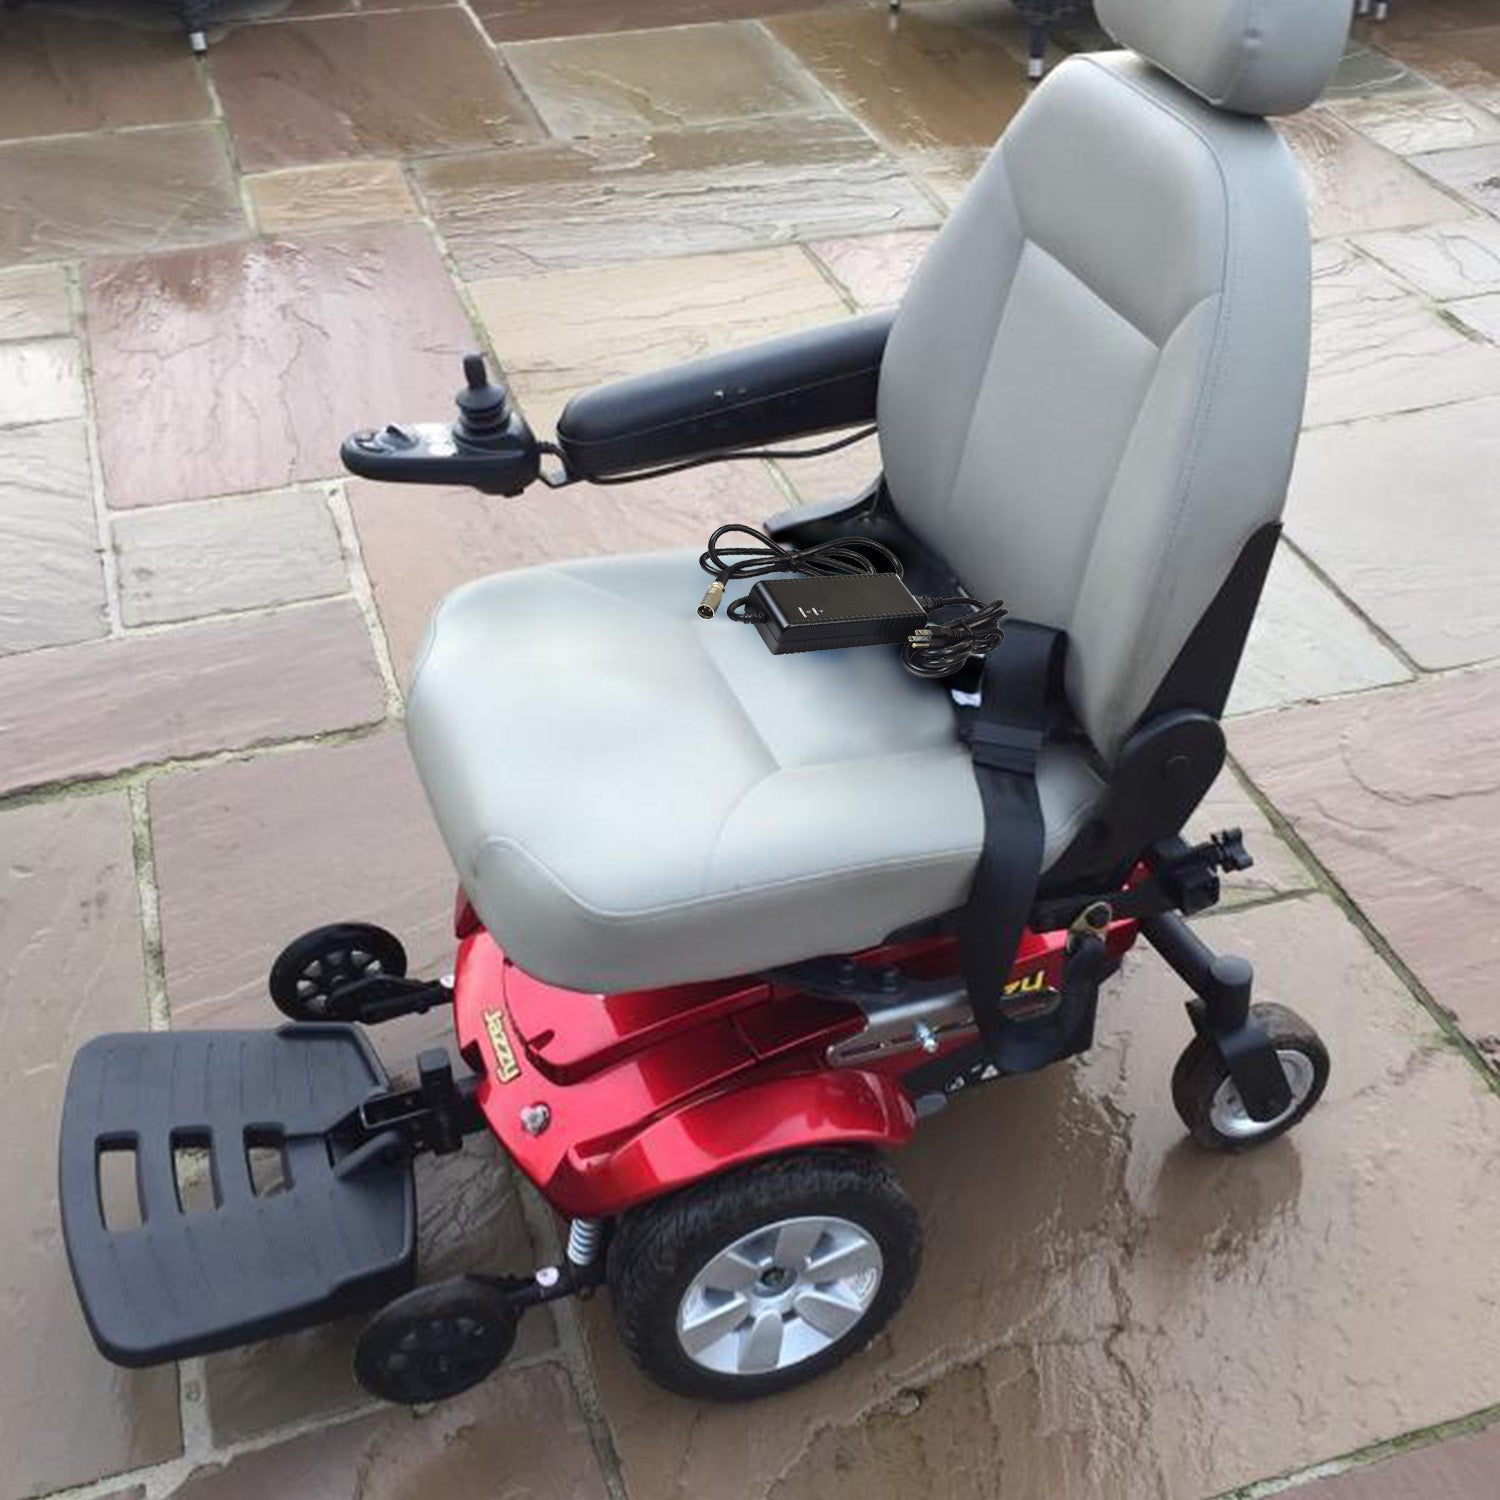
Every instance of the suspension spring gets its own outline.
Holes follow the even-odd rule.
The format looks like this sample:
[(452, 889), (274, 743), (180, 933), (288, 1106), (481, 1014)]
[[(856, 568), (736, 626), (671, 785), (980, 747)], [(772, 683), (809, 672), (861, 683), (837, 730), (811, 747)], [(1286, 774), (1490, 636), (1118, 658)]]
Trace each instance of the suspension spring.
[(566, 1255), (569, 1263), (580, 1268), (591, 1265), (597, 1257), (603, 1230), (602, 1221), (594, 1218), (576, 1218), (571, 1221), (567, 1240)]

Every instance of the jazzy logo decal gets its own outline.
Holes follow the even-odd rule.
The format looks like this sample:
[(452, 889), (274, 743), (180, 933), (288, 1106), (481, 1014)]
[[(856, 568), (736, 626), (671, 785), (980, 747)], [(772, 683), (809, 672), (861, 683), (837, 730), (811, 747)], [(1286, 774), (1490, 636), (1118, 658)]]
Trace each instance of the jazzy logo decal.
[(502, 1012), (496, 1009), (488, 1009), (483, 1012), (483, 1019), (488, 1037), (495, 1057), (495, 1077), (500, 1084), (508, 1084), (520, 1076), (520, 1069), (506, 1031)]

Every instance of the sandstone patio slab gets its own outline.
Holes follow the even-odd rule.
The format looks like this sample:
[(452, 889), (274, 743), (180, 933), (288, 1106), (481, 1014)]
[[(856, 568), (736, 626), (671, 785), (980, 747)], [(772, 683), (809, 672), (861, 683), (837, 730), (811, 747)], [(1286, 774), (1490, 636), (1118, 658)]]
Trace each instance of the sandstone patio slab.
[(1275, 122), (1298, 160), (1308, 198), (1313, 233), (1316, 239), (1380, 229), (1408, 227), (1453, 218), (1457, 210), (1455, 199), (1442, 192), (1407, 163), (1368, 140), (1328, 110), (1313, 109)]
[(1411, 673), (1356, 614), (1290, 548), (1279, 547), (1249, 637), (1227, 710), (1231, 714), (1249, 713), (1307, 700), (1349, 693), (1409, 679)]
[(777, 36), (851, 111), (898, 153), (922, 154), (957, 147), (989, 147), (1030, 94), (1025, 69), (1025, 32), (1012, 11), (975, 0), (943, 0), (936, 4), (912, 5), (893, 18), (877, 6), (782, 18), (769, 23)]
[(473, 7), (496, 42), (689, 25), (693, 23), (743, 19), (857, 4), (863, 0), (476, 0)]
[(0, 265), (114, 254), (233, 238), (245, 234), (246, 224), (221, 130), (208, 124), (0, 143), (0, 181), (5, 184), (6, 213), (0, 216)]
[(1489, 919), (1500, 884), (1500, 672), (1492, 670), (1454, 676), (1236, 724), (1229, 735), (1236, 758), (1439, 1002), (1454, 1013), (1467, 1034), (1500, 1059), (1500, 1002), (1492, 979), (1500, 953), (1500, 933)]
[(1492, 397), (1304, 433), (1292, 479), (1286, 517), (1291, 536), (1361, 609), (1425, 669), (1452, 667), (1500, 656), (1500, 551), (1485, 539), (1493, 537), (1494, 477), (1500, 470), (1500, 401)]
[(348, 161), (255, 175), (245, 178), (245, 187), (261, 231), (271, 234), (298, 234), (324, 227), (403, 220), (417, 217), (419, 211), (398, 162), (392, 161)]
[(1335, 1066), (1326, 1101), (1290, 1138), (1241, 1159), (1206, 1156), (1185, 1140), (1168, 1098), (1168, 1075), (1185, 1037), (1180, 987), (1150, 955), (1134, 959), (1103, 1005), (1098, 1047), (1088, 1061), (980, 1090), (926, 1124), (897, 1164), (923, 1211), (927, 1259), (913, 1299), (871, 1349), (814, 1386), (758, 1405), (724, 1408), (665, 1397), (641, 1380), (622, 1353), (602, 1300), (587, 1310), (591, 1352), (630, 1494), (643, 1500), (867, 1500), (872, 1495), (925, 1493), (951, 1500), (993, 1500), (997, 1493), (1054, 1500), (1196, 1500), (1478, 1408), (1493, 1399), (1491, 1347), (1500, 1329), (1500, 1268), (1472, 1248), (1500, 1219), (1489, 1181), (1500, 1162), (1500, 1102), (1328, 900), (1312, 896), (1211, 918), (1205, 936), (1254, 957), (1262, 991), (1302, 1008), (1328, 1039)]
[(66, 1262), (58, 1216), (53, 1146), (72, 1053), (96, 1033), (145, 1025), (146, 1006), (130, 816), (123, 794), (0, 810), (0, 1047), (6, 1060), (7, 1081), (0, 1107), (0, 1188), (6, 1207), (0, 1218), (0, 1307), (4, 1308), (6, 1357), (0, 1361), (0, 1422), (5, 1460), (0, 1492), (11, 1498), (34, 1495), (168, 1459), (181, 1452), (176, 1368), (126, 1373), (98, 1355), (77, 1306)]
[(725, 23), (511, 44), (502, 50), (507, 62), (551, 133), (560, 138), (649, 133), (657, 130), (731, 122), (763, 117), (829, 113), (834, 104), (761, 28), (747, 22)]
[(1468, 299), (1452, 304), (1449, 312), (1468, 328), (1493, 343), (1500, 344), (1500, 293)]
[[(389, 730), (358, 742), (227, 763), (155, 779), (149, 789), (165, 958), (167, 996), (175, 1026), (274, 1025), (278, 1016), (267, 997), (266, 976), (280, 948), (303, 931), (330, 921), (372, 921), (393, 930), (406, 946), (412, 973), (442, 974), (451, 963), (453, 898), (457, 879), (426, 806), (400, 732)], [(421, 1046), (451, 1039), (451, 1017), (435, 1014), (382, 1027), (379, 1050), (394, 1067)]]
[(1500, 1429), (1493, 1427), (1457, 1436), (1296, 1488), (1297, 1500), (1468, 1500), (1491, 1493), (1500, 1472)]
[(1467, 202), (1494, 215), (1500, 215), (1500, 143), (1475, 146), (1464, 150), (1436, 151), (1412, 158), (1413, 164), (1430, 177), (1449, 188)]
[(931, 225), (938, 213), (895, 160), (879, 150), (865, 133), (847, 119), (818, 117), (696, 127), (650, 135), (427, 159), (414, 164), (414, 177), (465, 279), (528, 276), (552, 270), (744, 249), (807, 239)]
[(87, 640), (107, 633), (108, 625), (87, 438), (82, 422), (63, 422), (0, 429), (0, 655)]
[(806, 247), (831, 273), (862, 311), (888, 310), (899, 304), (911, 278), (936, 236), (934, 231), (910, 231), (812, 243)]
[(846, 305), (802, 249), (788, 246), (728, 255), (694, 257), (560, 273), (521, 280), (503, 279), (474, 283), (471, 294), (501, 362), (537, 431), (550, 431), (567, 397), (589, 387), (808, 327), (839, 321), (849, 313)]
[(1471, 338), (1418, 297), (1401, 286), (1380, 267), (1341, 244), (1327, 243), (1315, 247), (1314, 262), (1312, 357), (1305, 420), (1310, 427), (1438, 405), (1467, 397), (1500, 393), (1500, 354), (1486, 343)]
[(77, 16), (39, 7), (22, 16), (11, 11), (0, 13), (0, 139), (54, 135), (203, 119), (211, 114), (210, 100), (198, 64), (170, 31), (146, 31), (104, 15)]
[(1365, 136), (1398, 155), (1411, 156), (1425, 152), (1456, 149), (1500, 140), (1500, 117), (1477, 107), (1448, 91), (1435, 88), (1427, 91), (1387, 94), (1341, 100), (1333, 106), (1334, 112)]
[(455, 7), (435, 11), (392, 11), (237, 28), (212, 50), (213, 75), (244, 169), (255, 171), (349, 157), (403, 155), (518, 143), (541, 135), (527, 104), (469, 16)]
[(71, 333), (71, 312), (66, 276), (63, 266), (54, 265), (14, 267), (0, 272), (0, 340), (32, 339)]
[(70, 337), (0, 343), (0, 425), (47, 422), (84, 416), (84, 394), (78, 342)]
[(1384, 264), (1429, 297), (1444, 301), (1500, 292), (1500, 222), (1479, 215), (1414, 231), (1378, 233), (1355, 238), (1355, 246)]
[(525, 1496), (527, 1500), (607, 1500), (608, 1495), (576, 1396), (564, 1371), (555, 1364), (501, 1374), (466, 1395), (441, 1404), (422, 1417), (397, 1407), (239, 1455), (223, 1464), (207, 1464), (163, 1494), (163, 1500), (264, 1500), (272, 1495), (317, 1500), (412, 1500), (418, 1496)]
[(177, 621), (221, 612), (259, 608), (344, 592), (350, 587), (340, 543), (325, 497), (319, 491), (303, 490), (166, 507), (114, 516), (111, 525), (125, 625), (138, 625)]
[(276, 614), (204, 623), (0, 658), (0, 791), (20, 790), (56, 781), (104, 776), (140, 765), (371, 723), (384, 715), (384, 692), (361, 615), (352, 603), (332, 602)]
[[(357, 229), (293, 240), (261, 241), (104, 263), (89, 268), (85, 288), (101, 453), (110, 505), (130, 506), (273, 488), (340, 473), (339, 445), (348, 432), (387, 421), (441, 416), (450, 409), (462, 353), (473, 346), (473, 332), (430, 236), (420, 224)], [(144, 440), (142, 434), (171, 434), (175, 441)]]

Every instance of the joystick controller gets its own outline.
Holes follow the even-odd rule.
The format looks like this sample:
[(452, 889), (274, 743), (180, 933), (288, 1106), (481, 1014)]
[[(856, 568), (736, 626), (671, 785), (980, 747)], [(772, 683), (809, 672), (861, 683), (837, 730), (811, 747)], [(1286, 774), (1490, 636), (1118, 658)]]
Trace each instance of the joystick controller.
[(459, 415), (452, 424), (431, 423), (397, 424), (353, 433), (341, 446), (343, 466), (358, 476), (389, 482), (469, 486), (489, 494), (516, 496), (539, 477), (541, 448), (504, 386), (491, 383), (483, 355), (471, 352), (463, 361), (465, 384), (455, 397)]

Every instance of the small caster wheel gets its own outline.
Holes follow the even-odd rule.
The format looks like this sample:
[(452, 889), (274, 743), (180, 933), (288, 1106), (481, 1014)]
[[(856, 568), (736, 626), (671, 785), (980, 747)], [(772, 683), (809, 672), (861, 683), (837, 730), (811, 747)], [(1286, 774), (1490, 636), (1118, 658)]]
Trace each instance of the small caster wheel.
[(1281, 1114), (1266, 1122), (1252, 1119), (1211, 1039), (1197, 1035), (1182, 1053), (1172, 1075), (1172, 1096), (1175, 1107), (1194, 1140), (1205, 1148), (1222, 1151), (1241, 1151), (1266, 1143), (1292, 1129), (1311, 1111), (1321, 1097), (1329, 1075), (1330, 1059), (1324, 1044), (1309, 1023), (1288, 1008), (1272, 1003), (1252, 1004), (1251, 1015), (1260, 1024), (1278, 1053), (1291, 1093), (1291, 1102)]
[(361, 923), (337, 923), (313, 929), (292, 941), (276, 959), (269, 976), (269, 993), (276, 1007), (295, 1022), (337, 1022), (357, 1019), (357, 1005), (339, 997), (355, 981), (379, 975), (401, 978), (407, 971), (407, 957), (399, 940), (380, 927)]
[(921, 1229), (916, 1211), (890, 1168), (874, 1154), (826, 1149), (770, 1160), (714, 1178), (632, 1211), (621, 1222), (610, 1244), (607, 1271), (615, 1315), (625, 1345), (646, 1375), (671, 1392), (698, 1398), (739, 1401), (783, 1391), (822, 1374), (865, 1346), (901, 1306), (915, 1281), (921, 1258)]
[(354, 1354), (354, 1372), (362, 1388), (378, 1398), (399, 1404), (418, 1405), (450, 1398), (482, 1382), (501, 1364), (514, 1345), (520, 1312), (499, 1290), (475, 1278), (461, 1277), (416, 1289), (392, 1301), (371, 1319), (359, 1336)]

